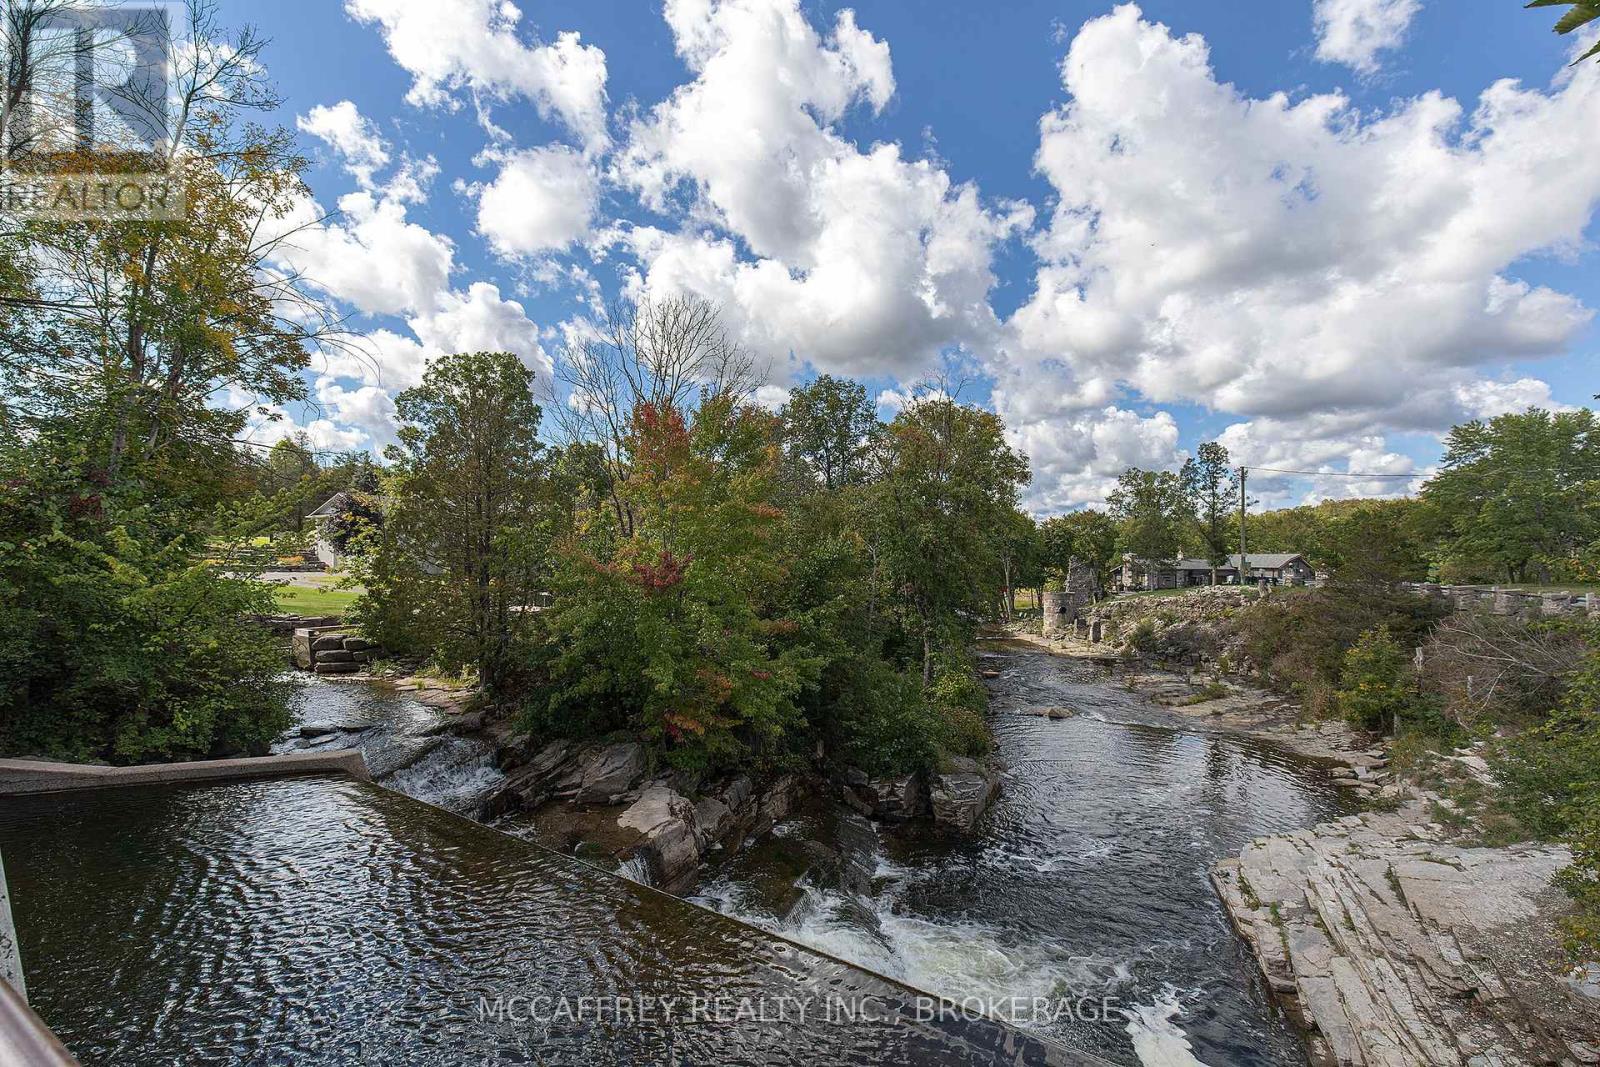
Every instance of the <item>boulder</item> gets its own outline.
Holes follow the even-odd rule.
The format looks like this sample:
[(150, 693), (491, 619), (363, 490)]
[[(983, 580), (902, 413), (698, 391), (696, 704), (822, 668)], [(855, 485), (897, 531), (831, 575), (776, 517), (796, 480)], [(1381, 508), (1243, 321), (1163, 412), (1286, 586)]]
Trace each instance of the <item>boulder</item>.
[(602, 747), (584, 766), (581, 779), (572, 797), (579, 804), (605, 804), (631, 789), (644, 775), (647, 765), (645, 749), (639, 742), (629, 742)]
[(925, 798), (921, 780), (916, 774), (897, 778), (869, 779), (862, 785), (851, 785), (847, 782), (844, 794), (846, 801), (863, 814), (880, 821), (905, 821), (916, 817), (923, 811)]
[(704, 797), (695, 806), (696, 821), (700, 828), (707, 844), (718, 842), (722, 839), (723, 833), (731, 825), (730, 810), (722, 801), (715, 797)]
[(700, 824), (707, 844), (720, 843), (732, 850), (737, 850), (754, 829), (759, 816), (759, 805), (752, 780), (744, 775), (738, 775), (719, 790), (710, 791), (701, 803), (706, 809)]
[(567, 773), (575, 753), (575, 746), (569, 740), (558, 740), (546, 746), (525, 765), (509, 772), (505, 784), (489, 799), (487, 817), (494, 818), (510, 809), (535, 810), (551, 797), (559, 780)]
[(768, 832), (777, 823), (787, 817), (793, 807), (799, 791), (799, 781), (794, 775), (785, 775), (773, 782), (762, 796), (756, 806), (755, 817), (748, 831), (750, 836), (758, 837)]
[(348, 636), (343, 639), (343, 646), (346, 650), (354, 652), (361, 652), (370, 650), (377, 647), (374, 643), (365, 638), (358, 636)]
[(617, 820), (617, 826), (638, 832), (644, 840), (632, 848), (633, 855), (644, 860), (649, 867), (652, 883), (669, 893), (687, 888), (699, 866), (702, 839), (696, 821), (695, 806), (665, 783), (658, 782), (646, 788), (640, 796)]
[(353, 662), (317, 662), (314, 667), (314, 672), (318, 674), (349, 674), (356, 673), (361, 669), (361, 665)]
[(354, 654), (340, 649), (332, 649), (316, 652), (316, 660), (318, 664), (329, 663), (354, 663)]
[(321, 652), (333, 650), (344, 650), (346, 637), (339, 634), (328, 634), (315, 637), (311, 642), (311, 650), (315, 652)]
[(1000, 779), (994, 768), (969, 758), (956, 757), (949, 760), (949, 768), (931, 776), (929, 794), (935, 824), (942, 828), (964, 833), (972, 831), (999, 791)]
[(750, 778), (740, 774), (720, 793), (720, 798), (723, 804), (736, 816), (743, 814), (748, 803), (753, 795), (754, 787)]

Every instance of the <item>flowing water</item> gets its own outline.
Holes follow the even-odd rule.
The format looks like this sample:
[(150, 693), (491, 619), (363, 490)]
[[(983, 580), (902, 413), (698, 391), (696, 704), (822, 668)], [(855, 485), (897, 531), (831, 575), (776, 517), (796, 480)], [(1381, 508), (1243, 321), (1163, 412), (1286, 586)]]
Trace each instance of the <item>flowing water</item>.
[[(1305, 826), (1346, 813), (1342, 798), (1324, 770), (1250, 739), (1200, 731), (1188, 721), (1120, 688), (1104, 669), (1015, 645), (991, 645), (983, 664), (1002, 671), (991, 685), (993, 725), (1000, 755), (1008, 766), (1001, 797), (970, 840), (953, 842), (915, 831), (878, 832), (847, 819), (854, 843), (839, 844), (869, 870), (873, 893), (810, 886), (797, 898), (772, 892), (768, 858), (760, 847), (733, 859), (698, 895), (701, 902), (916, 986), (950, 998), (1051, 996), (1062, 991), (1114, 998), (1117, 1025), (1022, 1011), (1012, 1016), (1061, 1042), (1127, 1064), (1232, 1066), (1304, 1064), (1301, 1043), (1265, 1000), (1254, 963), (1234, 937), (1206, 876), (1210, 864), (1260, 835)], [(1070, 707), (1075, 717), (1056, 721), (1026, 714), (1031, 707)]]
[(297, 721), (290, 734), (273, 749), (277, 752), (359, 747), (375, 780), (393, 790), (473, 819), (480, 816), (483, 804), (505, 777), (496, 766), (492, 747), (479, 739), (459, 737), (441, 730), (441, 714), (386, 684), (360, 679), (332, 679), (296, 672), (292, 678), (296, 688), (290, 707)]
[[(969, 839), (954, 841), (919, 830), (877, 830), (861, 819), (819, 807), (778, 827), (768, 840), (714, 865), (693, 900), (826, 953), (819, 957), (558, 855), (365, 784), (324, 778), (186, 789), (139, 789), (5, 802), (0, 827), (35, 1004), (86, 1062), (463, 1062), (990, 1063), (1001, 1049), (1020, 1062), (1071, 1062), (982, 1021), (915, 1019), (906, 989), (836, 963), (844, 960), (915, 988), (994, 1010), (1048, 1041), (1131, 1065), (1303, 1065), (1300, 1042), (1272, 1011), (1205, 878), (1208, 866), (1253, 838), (1342, 815), (1343, 798), (1322, 770), (1261, 743), (1204, 731), (1120, 688), (1102, 669), (1012, 645), (991, 645), (993, 728), (1007, 771), (1001, 798)], [(383, 685), (297, 675), (297, 726), (279, 750), (360, 747), (380, 785), (473, 818), (502, 778), (487, 744), (440, 733), (438, 713)], [(474, 1014), (479, 996), (693, 993), (758, 999), (864, 997), (892, 1007), (866, 1020), (648, 1026), (594, 1017), (555, 1023), (485, 1023)], [(807, 882), (802, 839), (825, 839), (843, 855), (847, 877)], [(1075, 711), (1063, 721), (1026, 714), (1049, 705)], [(1014, 1001), (1044, 997), (1044, 1014)]]
[(85, 1064), (585, 1064), (1070, 1064), (1078, 1061), (985, 1020), (935, 1022), (919, 1016), (912, 992), (744, 925), (368, 783), (342, 778), (292, 778), (196, 787), (135, 787), (7, 799), (0, 809), (0, 835), (33, 1007)]

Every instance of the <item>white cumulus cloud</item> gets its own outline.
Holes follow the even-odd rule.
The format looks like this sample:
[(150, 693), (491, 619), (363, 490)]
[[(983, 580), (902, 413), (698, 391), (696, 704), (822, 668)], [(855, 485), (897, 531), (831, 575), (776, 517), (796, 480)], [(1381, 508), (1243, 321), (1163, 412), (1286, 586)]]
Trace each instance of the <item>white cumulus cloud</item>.
[(691, 222), (678, 232), (646, 227), (619, 230), (618, 239), (642, 263), (635, 292), (698, 294), (723, 304), (728, 321), (746, 343), (774, 360), (792, 354), (822, 370), (865, 376), (914, 377), (937, 362), (941, 349), (985, 338), (997, 328), (989, 303), (994, 245), (1032, 220), (1025, 206), (986, 206), (973, 185), (955, 183), (937, 162), (907, 159), (897, 144), (881, 143), (862, 151), (832, 127), (852, 106), (878, 112), (889, 102), (895, 87), (888, 45), (857, 25), (853, 12), (841, 11), (826, 36), (811, 25), (796, 0), (667, 0), (665, 16), (694, 79), (634, 122), (616, 167), (617, 180), (659, 211), (686, 210)]
[[(1297, 463), (1316, 463), (1318, 447), (1347, 460), (1359, 446), (1380, 457), (1386, 430), (1440, 431), (1496, 389), (1480, 383), (1507, 361), (1559, 354), (1593, 315), (1577, 298), (1517, 279), (1513, 265), (1530, 254), (1579, 248), (1600, 196), (1600, 163), (1587, 134), (1600, 107), (1600, 68), (1574, 68), (1544, 91), (1504, 80), (1489, 87), (1471, 110), (1436, 92), (1397, 102), (1385, 113), (1357, 112), (1341, 94), (1253, 99), (1215, 77), (1203, 38), (1178, 36), (1128, 4), (1083, 25), (1061, 69), (1069, 103), (1043, 117), (1037, 167), (1060, 196), (1048, 228), (1034, 239), (1040, 260), (1034, 293), (1009, 322), (1001, 372), (1057, 397), (1064, 410), (1090, 410), (1121, 393), (1154, 403), (1193, 403), (1247, 417), (1259, 437), (1301, 443)], [(1027, 427), (1028, 410), (1005, 412), (1034, 441), (1050, 431)]]
[(1317, 41), (1316, 56), (1322, 61), (1347, 65), (1359, 73), (1370, 76), (1380, 68), (1378, 53), (1399, 48), (1412, 21), (1421, 9), (1421, 0), (1313, 0), (1313, 23)]
[(529, 40), (519, 33), (522, 12), (508, 0), (346, 0), (345, 9), (357, 21), (378, 24), (393, 59), (414, 78), (407, 100), (419, 105), (452, 104), (454, 91), (462, 89), (498, 99), (523, 98), (533, 103), (543, 115), (560, 119), (592, 148), (606, 144), (606, 56), (599, 47), (583, 44), (578, 33), (560, 32), (552, 44)]
[(343, 159), (346, 167), (364, 189), (372, 189), (374, 173), (387, 166), (390, 161), (388, 148), (374, 126), (350, 100), (344, 100), (332, 105), (318, 105), (296, 120), (297, 128), (321, 140), (335, 150)]
[(588, 162), (577, 151), (558, 145), (515, 152), (500, 159), (501, 167), (495, 179), (479, 191), (477, 228), (497, 252), (509, 258), (565, 249), (587, 235), (595, 212), (600, 179)]

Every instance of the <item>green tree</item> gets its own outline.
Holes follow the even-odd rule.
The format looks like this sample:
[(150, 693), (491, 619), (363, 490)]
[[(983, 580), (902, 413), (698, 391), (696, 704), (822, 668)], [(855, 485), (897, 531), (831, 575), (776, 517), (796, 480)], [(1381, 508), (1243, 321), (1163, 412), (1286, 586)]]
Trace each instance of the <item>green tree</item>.
[(1015, 588), (1042, 586), (1043, 578), (1039, 531), (1032, 517), (1015, 508), (1006, 518), (1000, 540), (1000, 557), (1003, 579), (1003, 593), (1001, 601), (1001, 617), (1006, 623), (1012, 621), (1015, 604)]
[[(1570, 8), (1555, 25), (1555, 32), (1559, 34), (1572, 33), (1600, 17), (1600, 0), (1531, 0), (1524, 6), (1528, 8), (1551, 7), (1565, 7)], [(1593, 57), (1600, 56), (1600, 41), (1588, 51), (1577, 62)]]
[(692, 416), (642, 403), (633, 410), (624, 444), (630, 474), (618, 489), (630, 530), (620, 537), (610, 508), (588, 509), (561, 550), (555, 610), (550, 613), (549, 685), (530, 710), (531, 721), (557, 733), (591, 733), (624, 728), (662, 747), (672, 764), (694, 770), (725, 769), (753, 752), (769, 758), (799, 724), (798, 695), (804, 682), (814, 685), (818, 663), (789, 639), (798, 626), (775, 605), (785, 575), (779, 550), (783, 513), (769, 503), (779, 469), (775, 419), (730, 393), (704, 397)]
[(1230, 457), (1226, 448), (1219, 443), (1207, 442), (1198, 447), (1193, 473), (1200, 538), (1205, 547), (1207, 560), (1212, 564), (1212, 585), (1218, 584), (1218, 568), (1228, 564), (1231, 551), (1237, 546), (1233, 518), (1237, 492), (1237, 475), (1230, 465)]
[[(304, 398), (308, 348), (339, 338), (331, 317), (305, 280), (273, 268), (278, 248), (292, 235), (285, 219), (307, 196), (293, 134), (247, 121), (253, 112), (275, 110), (279, 100), (263, 76), (262, 40), (249, 30), (231, 36), (215, 23), (212, 6), (199, 0), (188, 7), (190, 47), (174, 60), (170, 142), (160, 150), (187, 205), (181, 218), (149, 222), (24, 220), (12, 245), (26, 284), (25, 311), (11, 318), (8, 359), (0, 362), (0, 402), (23, 428), (65, 418), (89, 448), (88, 457), (114, 484), (132, 478), (172, 504), (210, 506), (237, 465), (232, 442), (257, 407)], [(91, 171), (102, 162), (90, 155), (61, 165)], [(250, 398), (241, 403), (222, 403), (230, 395)]]
[(1348, 721), (1362, 728), (1372, 730), (1390, 729), (1398, 736), (1401, 724), (1416, 704), (1417, 697), (1407, 654), (1385, 626), (1363, 632), (1344, 657), (1337, 699), (1339, 707)]
[(792, 389), (782, 413), (784, 441), (789, 452), (801, 461), (826, 492), (858, 482), (865, 476), (865, 459), (869, 437), (878, 425), (875, 410), (864, 387), (858, 383), (824, 374), (806, 386)]
[(1547, 580), (1555, 572), (1579, 568), (1583, 552), (1600, 534), (1600, 429), (1591, 410), (1555, 413), (1535, 408), (1522, 413), (1502, 415), (1488, 422), (1474, 421), (1455, 427), (1449, 435), (1439, 473), (1423, 487), (1421, 497), (1426, 507), (1426, 525), (1437, 541), (1442, 562), (1460, 576), (1508, 579), (1517, 582)]
[(1119, 526), (1121, 548), (1134, 557), (1137, 565), (1150, 566), (1173, 562), (1182, 551), (1184, 533), (1194, 525), (1193, 467), (1187, 463), (1183, 472), (1153, 471), (1130, 468), (1120, 476), (1117, 488), (1108, 497), (1109, 513)]
[(1356, 500), (1351, 506), (1329, 511), (1318, 542), (1323, 564), (1336, 584), (1347, 586), (1386, 587), (1405, 581), (1420, 581), (1427, 577), (1427, 564), (1424, 553), (1425, 543), (1417, 528), (1418, 510), (1415, 500)]
[(994, 596), (1009, 516), (1014, 512), (1019, 488), (1029, 481), (1028, 461), (1005, 444), (1001, 420), (993, 413), (940, 397), (918, 399), (901, 412), (879, 437), (875, 491), (876, 542), (882, 547), (886, 582), (920, 642), (924, 686), (933, 682), (936, 649), (987, 613)]
[(1102, 587), (1108, 584), (1111, 573), (1116, 566), (1119, 533), (1116, 521), (1103, 512), (1093, 509), (1083, 510), (1053, 517), (1041, 525), (1041, 550), (1046, 566), (1059, 577), (1066, 577), (1072, 559), (1092, 566)]
[[(306, 195), (292, 135), (248, 122), (249, 114), (277, 103), (262, 75), (261, 40), (248, 31), (230, 36), (213, 21), (211, 5), (196, 1), (187, 11), (192, 44), (173, 59), (174, 114), (169, 143), (159, 150), (187, 204), (182, 218), (142, 223), (0, 218), (0, 609), (11, 622), (0, 646), (0, 745), (10, 752), (131, 761), (259, 752), (286, 726), (281, 651), (242, 617), (272, 609), (272, 591), (236, 564), (223, 568), (209, 561), (228, 555), (228, 507), (252, 475), (234, 440), (256, 408), (304, 396), (308, 348), (326, 337), (327, 314), (302, 281), (272, 269), (285, 215)], [(5, 65), (8, 100), (22, 75), (13, 55)], [(43, 6), (29, 0), (6, 7), (8, 35), (18, 13)], [(97, 159), (65, 156), (65, 170), (93, 170)]]
[(387, 450), (394, 467), (387, 483), (388, 509), (373, 557), (361, 569), (368, 590), (356, 608), (356, 617), (387, 645), (432, 647), (449, 666), (472, 666), (490, 691), (503, 691), (517, 662), (513, 651), (531, 623), (528, 610), (547, 578), (552, 509), (548, 505), (546, 464), (538, 434), (542, 408), (533, 400), (533, 375), (514, 355), (503, 352), (472, 352), (439, 357), (429, 365), (420, 384), (398, 396), (399, 443)]
[(243, 616), (273, 611), (271, 588), (203, 559), (204, 533), (176, 528), (171, 512), (126, 486), (116, 487), (85, 456), (84, 442), (48, 439), (0, 441), (0, 612), (7, 621), (0, 639), (0, 754), (122, 763), (259, 754), (289, 725), (281, 647)]

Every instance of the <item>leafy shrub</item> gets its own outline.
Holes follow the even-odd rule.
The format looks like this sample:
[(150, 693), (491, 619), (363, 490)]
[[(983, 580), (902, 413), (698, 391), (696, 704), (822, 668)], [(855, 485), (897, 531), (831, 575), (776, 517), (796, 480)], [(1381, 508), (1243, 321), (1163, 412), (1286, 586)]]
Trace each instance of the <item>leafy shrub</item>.
[(929, 767), (937, 760), (940, 733), (921, 691), (920, 679), (914, 673), (899, 671), (876, 657), (857, 657), (831, 670), (830, 675), (848, 671), (850, 677), (840, 686), (834, 704), (837, 753), (845, 763), (856, 766), (874, 776), (894, 776)]
[(1592, 626), (1589, 631), (1589, 653), (1581, 668), (1569, 679), (1559, 708), (1546, 723), (1501, 743), (1492, 752), (1493, 767), (1502, 786), (1500, 802), (1506, 810), (1540, 837), (1565, 840), (1573, 849), (1573, 863), (1558, 876), (1558, 884), (1571, 895), (1578, 910), (1568, 922), (1569, 947), (1577, 959), (1592, 959), (1600, 949), (1600, 643)]
[(1400, 731), (1400, 724), (1418, 701), (1405, 651), (1394, 640), (1386, 628), (1381, 626), (1362, 634), (1345, 655), (1340, 673), (1339, 706), (1346, 719), (1354, 725), (1369, 730), (1380, 730), (1392, 726), (1397, 735)]
[(1574, 960), (1593, 960), (1600, 957), (1600, 806), (1591, 803), (1566, 836), (1573, 853), (1573, 863), (1557, 875), (1555, 883), (1571, 897), (1576, 907), (1574, 914), (1566, 919), (1567, 949)]
[(942, 755), (965, 756), (978, 758), (988, 754), (993, 743), (984, 717), (988, 704), (987, 691), (968, 662), (950, 663), (942, 663), (926, 696), (938, 720), (937, 742)]
[(1127, 647), (1136, 652), (1143, 654), (1154, 653), (1157, 649), (1158, 643), (1155, 623), (1149, 619), (1139, 620), (1130, 632), (1126, 640)]
[(7, 619), (0, 645), (0, 753), (75, 760), (104, 759), (117, 763), (259, 754), (289, 725), (283, 651), (263, 629), (247, 624), (240, 616), (273, 611), (272, 587), (196, 561), (202, 540), (171, 531), (150, 508), (129, 500), (118, 507), (115, 526), (105, 519), (111, 508), (96, 489), (69, 471), (24, 465), (13, 475), (7, 507), (0, 510), (0, 613)]
[(1299, 696), (1312, 714), (1335, 709), (1346, 655), (1364, 633), (1383, 626), (1400, 649), (1409, 650), (1420, 644), (1447, 609), (1443, 605), (1406, 593), (1331, 587), (1322, 589), (1288, 592), (1266, 599), (1237, 616), (1243, 654), (1254, 664), (1268, 686)]

